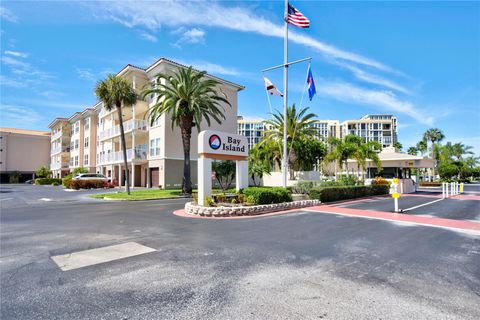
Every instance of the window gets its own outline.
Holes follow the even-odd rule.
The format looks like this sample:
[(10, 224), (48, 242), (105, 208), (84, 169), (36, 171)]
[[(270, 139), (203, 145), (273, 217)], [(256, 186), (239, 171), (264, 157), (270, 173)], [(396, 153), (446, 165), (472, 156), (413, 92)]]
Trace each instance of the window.
[(158, 156), (160, 156), (160, 138), (156, 138), (158, 139), (151, 139), (150, 142), (150, 148), (149, 152), (151, 157)]
[(89, 160), (89, 156), (90, 155), (86, 154), (84, 156), (84, 165), (88, 165)]
[(77, 138), (75, 141), (75, 149), (78, 149), (79, 147), (79, 141)]
[(85, 119), (84, 130), (85, 131), (89, 130), (90, 118), (86, 118), (88, 119)]
[(85, 137), (84, 142), (84, 146), (86, 149), (89, 145), (89, 137)]
[(74, 166), (78, 166), (79, 164), (79, 157), (77, 156), (75, 156), (74, 161)]
[(80, 129), (80, 120), (76, 122), (75, 125), (75, 133), (78, 133)]

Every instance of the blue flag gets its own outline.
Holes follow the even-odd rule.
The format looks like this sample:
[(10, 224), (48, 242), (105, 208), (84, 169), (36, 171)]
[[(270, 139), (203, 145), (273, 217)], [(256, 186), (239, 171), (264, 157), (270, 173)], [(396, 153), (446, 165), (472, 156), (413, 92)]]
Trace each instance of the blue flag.
[(310, 101), (311, 101), (313, 97), (316, 93), (315, 84), (313, 78), (312, 72), (310, 67), (309, 67), (307, 79), (308, 88), (308, 92)]

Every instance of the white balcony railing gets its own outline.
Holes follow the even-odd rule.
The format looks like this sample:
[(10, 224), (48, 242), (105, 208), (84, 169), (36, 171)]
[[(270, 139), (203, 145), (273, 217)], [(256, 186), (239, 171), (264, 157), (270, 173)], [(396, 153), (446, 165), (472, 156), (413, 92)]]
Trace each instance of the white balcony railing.
[(51, 137), (51, 141), (53, 141), (61, 137), (62, 135), (62, 131), (59, 131), (57, 132), (53, 135)]
[[(147, 121), (145, 120), (134, 120), (132, 119), (125, 122), (124, 123), (124, 131), (125, 133), (130, 132), (133, 130), (137, 130), (146, 131), (147, 129)], [(116, 136), (120, 135), (120, 127), (121, 126), (117, 125), (99, 132), (99, 139), (102, 140), (108, 139)]]
[(53, 148), (51, 149), (51, 153), (52, 155), (62, 152), (70, 152), (70, 147), (61, 146), (59, 147)]
[[(114, 152), (105, 154), (99, 154), (97, 157), (97, 164), (100, 165), (106, 164), (119, 163), (123, 162), (123, 151)], [(127, 149), (127, 161), (138, 160), (147, 160), (147, 144), (142, 145), (138, 145), (133, 149)]]
[(69, 163), (67, 162), (63, 162), (65, 163), (51, 163), (50, 168), (52, 170), (57, 170), (67, 168), (69, 168)]

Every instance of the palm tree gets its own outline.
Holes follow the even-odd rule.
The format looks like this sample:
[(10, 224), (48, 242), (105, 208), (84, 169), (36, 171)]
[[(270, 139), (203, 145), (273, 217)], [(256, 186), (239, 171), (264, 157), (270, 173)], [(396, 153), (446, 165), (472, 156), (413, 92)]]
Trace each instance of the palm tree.
[(378, 173), (381, 171), (381, 162), (378, 155), (382, 148), (382, 146), (379, 142), (375, 141), (363, 142), (363, 140), (359, 140), (362, 142), (357, 146), (355, 153), (354, 151), (353, 157), (357, 162), (357, 166), (362, 168), (362, 180), (365, 180), (364, 174), (366, 170), (366, 164), (367, 160), (372, 160), (376, 165)]
[(152, 124), (162, 115), (167, 114), (171, 117), (171, 121), (172, 131), (175, 126), (180, 127), (184, 154), (184, 169), (182, 185), (182, 192), (185, 194), (191, 194), (192, 190), (190, 160), (190, 150), (192, 127), (196, 125), (198, 133), (200, 130), (200, 124), (204, 119), (209, 127), (211, 124), (211, 119), (215, 120), (219, 125), (225, 119), (224, 110), (221, 102), (231, 106), (224, 93), (222, 98), (217, 91), (217, 87), (221, 83), (213, 79), (206, 78), (207, 73), (204, 71), (198, 72), (190, 68), (180, 68), (172, 76), (160, 73), (156, 75), (157, 83), (141, 93), (143, 98), (152, 94), (157, 95), (156, 103), (149, 111), (149, 117)]
[(394, 147), (396, 152), (401, 152), (403, 147), (403, 145), (399, 142), (398, 141), (394, 143), (393, 146)]
[[(293, 146), (293, 142), (296, 138), (300, 138), (304, 136), (312, 136), (317, 134), (317, 130), (313, 127), (314, 119), (317, 115), (313, 113), (307, 113), (309, 108), (303, 108), (297, 113), (295, 103), (292, 106), (287, 108), (287, 139), (288, 153), (287, 157), (288, 161), (288, 166), (290, 174), (290, 179), (294, 180), (294, 172), (293, 167), (296, 161), (297, 157)], [(283, 143), (284, 114), (278, 111), (272, 115), (272, 119), (264, 122), (268, 130), (266, 130), (265, 135), (261, 143), (268, 141), (276, 141), (280, 143)]]
[(470, 155), (474, 153), (471, 151), (472, 147), (471, 146), (467, 146), (462, 143), (456, 143), (452, 145), (453, 156), (457, 158), (458, 161), (462, 161), (463, 159), (463, 155)]
[(432, 151), (431, 155), (434, 163), (433, 173), (435, 177), (436, 174), (436, 165), (437, 167), (435, 156), (435, 142), (439, 142), (445, 138), (444, 134), (442, 133), (440, 129), (436, 128), (432, 128), (427, 130), (424, 134), (424, 139), (427, 143), (427, 141), (431, 141), (432, 145)]
[(98, 99), (103, 102), (103, 106), (107, 111), (111, 111), (115, 107), (118, 115), (121, 138), (121, 142), (125, 171), (125, 189), (128, 195), (130, 194), (129, 179), (126, 146), (124, 129), (123, 124), (122, 107), (129, 107), (135, 104), (137, 100), (137, 95), (131, 84), (126, 79), (109, 74), (106, 79), (98, 82), (95, 89), (95, 93)]
[(423, 157), (424, 155), (427, 151), (427, 144), (425, 140), (423, 140), (419, 141), (416, 145), (416, 149), (420, 152)]
[(330, 137), (327, 141), (330, 147), (330, 151), (324, 159), (325, 161), (329, 162), (334, 161), (338, 161), (345, 171), (348, 171), (347, 159), (353, 158), (357, 151), (359, 146), (363, 143), (363, 139), (359, 137), (351, 134), (346, 136), (343, 140), (335, 137)]
[(417, 155), (418, 151), (418, 149), (416, 147), (412, 146), (408, 148), (407, 153), (411, 155)]

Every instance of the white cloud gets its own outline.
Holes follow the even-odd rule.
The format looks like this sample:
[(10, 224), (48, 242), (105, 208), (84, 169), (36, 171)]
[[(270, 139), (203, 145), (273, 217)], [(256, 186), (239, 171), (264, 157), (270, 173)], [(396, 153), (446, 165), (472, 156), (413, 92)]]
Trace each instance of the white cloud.
[(415, 105), (408, 101), (399, 100), (394, 93), (387, 91), (383, 91), (371, 90), (355, 86), (349, 83), (341, 82), (332, 83), (324, 82), (322, 85), (317, 87), (318, 92), (344, 102), (361, 104), (373, 106), (379, 109), (383, 112), (387, 110), (390, 112), (406, 114), (421, 123), (428, 125), (433, 125), (433, 116), (421, 113)]
[(10, 10), (2, 6), (0, 6), (0, 18), (7, 21), (15, 23), (18, 22), (18, 17)]
[(90, 69), (86, 68), (76, 68), (76, 71), (79, 78), (85, 80), (90, 81), (94, 81), (98, 78), (95, 75)]
[(36, 125), (40, 122), (44, 120), (40, 113), (30, 108), (20, 105), (2, 104), (2, 115), (0, 118), (1, 126), (12, 127), (24, 128), (27, 126)]
[(360, 68), (348, 63), (344, 63), (339, 61), (334, 61), (333, 63), (352, 72), (354, 76), (358, 79), (366, 82), (383, 86), (387, 88), (391, 89), (407, 94), (411, 94), (410, 90), (390, 80), (371, 73), (365, 71)]
[(230, 76), (239, 76), (243, 74), (235, 68), (228, 67), (213, 63), (204, 61), (188, 61), (175, 59), (177, 60), (174, 60), (181, 64), (188, 66), (192, 66), (196, 69), (202, 71), (206, 71), (211, 74), (225, 75)]
[(1, 62), (9, 68), (10, 72), (19, 77), (24, 77), (24, 79), (17, 78), (16, 80), (21, 81), (29, 81), (40, 80), (44, 80), (52, 78), (52, 76), (45, 72), (35, 67), (28, 62), (22, 61), (12, 57), (3, 55), (1, 58)]
[(140, 32), (140, 37), (145, 40), (152, 42), (154, 42), (154, 43), (158, 41), (157, 37), (150, 33), (143, 31)]
[(186, 43), (187, 44), (199, 44), (197, 43), (204, 44), (205, 42), (205, 31), (201, 29), (197, 28), (194, 28), (181, 32), (181, 36), (175, 44), (177, 46), (179, 46)]
[(23, 58), (27, 58), (29, 54), (17, 51), (6, 50), (5, 49), (4, 54), (13, 56)]
[(0, 86), (4, 87), (19, 88), (24, 88), (28, 85), (25, 82), (16, 80), (17, 79), (7, 77), (3, 75), (0, 75)]
[[(157, 30), (163, 25), (174, 27), (190, 25), (213, 27), (219, 27), (244, 32), (251, 32), (267, 36), (283, 38), (284, 34), (283, 25), (274, 23), (246, 8), (226, 6), (216, 2), (208, 3), (207, 9), (204, 2), (170, 1), (160, 3), (156, 1), (143, 2), (133, 1), (106, 1), (100, 3), (100, 7), (95, 7), (95, 11), (104, 10), (104, 17), (122, 24), (128, 27), (143, 27), (153, 30)], [(289, 35), (290, 41), (310, 47), (327, 56), (368, 66), (381, 70), (400, 73), (385, 65), (376, 61), (351, 52), (345, 51), (317, 40), (309, 36), (293, 31)]]

